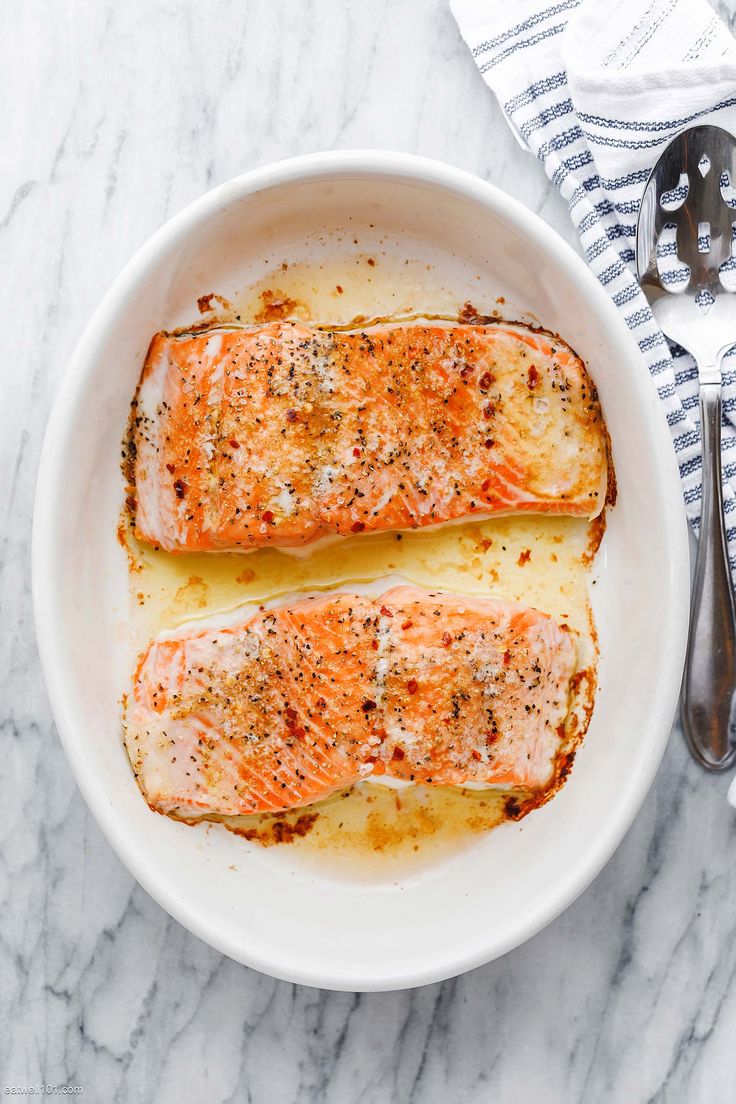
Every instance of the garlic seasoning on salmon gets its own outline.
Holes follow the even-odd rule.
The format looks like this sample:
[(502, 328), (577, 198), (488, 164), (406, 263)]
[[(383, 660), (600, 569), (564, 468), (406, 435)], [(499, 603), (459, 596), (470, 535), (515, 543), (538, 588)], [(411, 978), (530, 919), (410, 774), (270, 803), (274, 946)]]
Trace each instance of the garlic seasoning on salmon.
[(307, 805), (366, 778), (380, 776), (440, 786), (516, 786), (540, 793), (554, 781), (555, 757), (563, 745), (578, 665), (575, 636), (544, 613), (509, 601), (466, 597), (400, 585), (377, 597), (337, 592), (254, 613), (240, 620), (186, 626), (155, 638), (139, 663), (126, 713), (126, 746), (141, 791), (153, 810), (189, 819), (280, 811)]
[(552, 512), (593, 518), (603, 510), (608, 486), (607, 437), (595, 389), (580, 359), (560, 339), (512, 325), (393, 325), (361, 332), (326, 332), (294, 323), (273, 323), (261, 326), (225, 327), (189, 335), (157, 334), (150, 344), (136, 399), (132, 434), (137, 536), (172, 552), (305, 545), (327, 534), (344, 535), (421, 527), (466, 517), (513, 512)]

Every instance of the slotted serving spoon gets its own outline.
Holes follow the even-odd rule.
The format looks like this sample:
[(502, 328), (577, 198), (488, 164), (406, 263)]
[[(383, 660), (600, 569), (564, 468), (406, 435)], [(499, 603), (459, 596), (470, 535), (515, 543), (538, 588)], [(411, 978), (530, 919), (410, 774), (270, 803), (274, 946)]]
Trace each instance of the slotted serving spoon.
[[(716, 126), (698, 126), (683, 131), (668, 144), (651, 173), (644, 192), (637, 225), (636, 254), (638, 278), (662, 332), (691, 353), (698, 365), (702, 461), (702, 513), (693, 587), (690, 628), (681, 706), (684, 732), (692, 754), (706, 769), (723, 770), (736, 762), (736, 614), (728, 560), (721, 476), (721, 358), (736, 342), (736, 294), (728, 292), (721, 281), (721, 268), (732, 256), (732, 227), (736, 214), (725, 197), (736, 194), (725, 189), (736, 184), (736, 138)], [(667, 270), (666, 254), (673, 262), (674, 245), (663, 246), (663, 238), (674, 231), (676, 259)]]

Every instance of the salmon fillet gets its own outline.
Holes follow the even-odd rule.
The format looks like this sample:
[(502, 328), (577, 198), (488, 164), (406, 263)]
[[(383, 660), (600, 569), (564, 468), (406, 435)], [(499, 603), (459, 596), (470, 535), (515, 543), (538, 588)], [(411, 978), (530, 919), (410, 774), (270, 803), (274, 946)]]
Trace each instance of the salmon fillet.
[(474, 784), (542, 789), (552, 781), (555, 755), (563, 739), (576, 663), (576, 639), (546, 614), (508, 601), (464, 597), (401, 585), (376, 597), (339, 593), (299, 600), (295, 604), (256, 612), (238, 623), (187, 627), (156, 637), (139, 663), (127, 708), (126, 745), (138, 783), (150, 807), (163, 813), (188, 817), (279, 811), (307, 805), (362, 779), (379, 776), (446, 786)]
[(607, 486), (607, 439), (596, 392), (581, 361), (563, 342), (518, 326), (398, 325), (361, 333), (323, 332), (290, 322), (255, 327), (219, 328), (188, 336), (159, 333), (151, 341), (136, 399), (132, 434), (137, 536), (171, 551), (304, 545), (322, 536), (418, 527), (468, 516), (514, 511), (536, 511), (595, 516), (603, 509)]

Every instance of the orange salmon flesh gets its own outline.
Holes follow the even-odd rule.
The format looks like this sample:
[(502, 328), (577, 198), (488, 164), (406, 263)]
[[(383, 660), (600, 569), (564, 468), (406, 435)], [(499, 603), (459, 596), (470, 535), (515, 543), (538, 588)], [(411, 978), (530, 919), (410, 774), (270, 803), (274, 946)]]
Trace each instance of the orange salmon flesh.
[(256, 327), (218, 328), (191, 335), (156, 334), (149, 347), (133, 412), (132, 433), (136, 533), (141, 539), (173, 551), (305, 545), (325, 535), (414, 528), (471, 516), (515, 511), (552, 512), (594, 517), (602, 511), (607, 493), (607, 440), (597, 395), (581, 360), (559, 339), (510, 325), (395, 325), (360, 333), (326, 332), (288, 322)]
[(126, 714), (126, 746), (141, 790), (153, 810), (188, 817), (279, 811), (311, 804), (362, 779), (381, 776), (444, 786), (520, 786), (540, 791), (553, 780), (555, 756), (563, 741), (577, 663), (576, 637), (544, 613), (508, 601), (464, 597), (401, 585), (379, 596), (333, 593), (258, 612), (238, 622), (191, 625), (156, 637), (139, 663)]

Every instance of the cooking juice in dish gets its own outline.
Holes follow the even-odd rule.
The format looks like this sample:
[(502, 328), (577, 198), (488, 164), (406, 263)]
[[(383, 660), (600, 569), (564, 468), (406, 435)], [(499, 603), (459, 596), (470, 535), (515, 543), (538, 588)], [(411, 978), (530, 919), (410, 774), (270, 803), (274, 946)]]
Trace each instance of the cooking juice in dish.
[[(563, 516), (509, 515), (480, 521), (472, 519), (424, 529), (335, 539), (294, 550), (264, 548), (249, 552), (210, 552), (173, 555), (136, 541), (127, 518), (121, 524), (120, 536), (128, 551), (130, 569), (131, 649), (135, 658), (158, 632), (198, 618), (208, 618), (241, 605), (393, 577), (430, 589), (511, 599), (543, 610), (578, 633), (579, 667), (591, 672), (582, 706), (583, 724), (592, 704), (597, 653), (588, 589), (591, 562), (602, 531), (601, 522)], [(365, 781), (313, 805), (287, 813), (222, 818), (226, 827), (263, 846), (288, 845), (303, 858), (349, 871), (359, 866), (399, 872), (463, 846), (474, 836), (520, 814), (528, 795), (511, 791), (459, 789)], [(373, 255), (357, 254), (316, 265), (280, 265), (264, 280), (244, 292), (235, 303), (209, 295), (199, 301), (205, 320), (249, 323), (293, 318), (313, 325), (362, 326), (377, 318), (395, 320), (418, 314), (456, 319), (463, 305), (428, 276), (426, 263), (402, 262), (377, 252)]]

